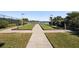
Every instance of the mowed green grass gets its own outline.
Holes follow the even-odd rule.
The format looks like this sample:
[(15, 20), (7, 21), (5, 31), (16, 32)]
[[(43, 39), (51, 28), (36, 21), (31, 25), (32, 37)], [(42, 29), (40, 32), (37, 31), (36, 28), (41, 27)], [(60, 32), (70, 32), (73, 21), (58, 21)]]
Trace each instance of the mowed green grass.
[(51, 30), (54, 29), (50, 26), (48, 25), (50, 24), (40, 24), (41, 28), (44, 30)]
[(32, 29), (34, 26), (34, 24), (26, 24), (24, 25), (23, 25), (19, 27), (18, 26), (18, 30), (32, 30)]
[(32, 33), (0, 33), (0, 44), (3, 43), (5, 44), (1, 45), (0, 46), (2, 48), (25, 48), (30, 38), (31, 34)]
[(79, 36), (75, 35), (71, 33), (46, 33), (46, 35), (48, 39), (52, 45), (53, 47), (58, 48), (79, 48)]

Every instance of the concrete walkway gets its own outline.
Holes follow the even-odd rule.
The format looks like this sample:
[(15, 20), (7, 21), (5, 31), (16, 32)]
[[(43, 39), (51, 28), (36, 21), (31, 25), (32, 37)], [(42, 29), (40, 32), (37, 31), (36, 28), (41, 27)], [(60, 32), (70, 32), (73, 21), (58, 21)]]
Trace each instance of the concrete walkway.
[(70, 30), (45, 30), (42, 32), (47, 33), (61, 33), (70, 32), (74, 32)]
[(32, 31), (30, 30), (11, 30), (17, 28), (18, 27), (13, 27), (11, 28), (5, 29), (0, 31), (0, 33), (32, 33)]
[(52, 47), (44, 33), (55, 33), (62, 32), (60, 33), (69, 32), (73, 32), (69, 30), (45, 30), (43, 31), (39, 24), (36, 24), (34, 28), (32, 29), (34, 30), (11, 30), (17, 27), (14, 27), (3, 30), (1, 30), (0, 33), (32, 33), (32, 35), (26, 47), (27, 48), (52, 48)]
[(26, 47), (27, 48), (52, 48), (52, 47), (45, 35), (42, 29), (39, 24), (36, 24), (32, 31), (32, 35)]

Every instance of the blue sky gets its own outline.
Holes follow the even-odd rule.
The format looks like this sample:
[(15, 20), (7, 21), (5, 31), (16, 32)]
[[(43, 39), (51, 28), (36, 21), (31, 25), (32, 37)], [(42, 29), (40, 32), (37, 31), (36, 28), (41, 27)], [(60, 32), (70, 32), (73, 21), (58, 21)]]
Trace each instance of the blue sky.
[[(0, 14), (4, 14), (5, 15), (14, 17), (19, 18), (26, 17), (30, 20), (34, 20), (43, 21), (49, 21), (50, 14), (51, 15), (53, 15), (53, 17), (58, 16), (66, 17), (65, 16), (67, 15), (65, 14), (71, 11), (0, 11)], [(22, 15), (23, 12), (24, 15)]]

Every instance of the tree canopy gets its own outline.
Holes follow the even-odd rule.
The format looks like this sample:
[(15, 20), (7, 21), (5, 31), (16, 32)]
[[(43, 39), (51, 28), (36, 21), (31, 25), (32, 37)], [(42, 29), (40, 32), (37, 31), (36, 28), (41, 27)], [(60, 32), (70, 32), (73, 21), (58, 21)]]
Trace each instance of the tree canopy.
[(72, 13), (67, 13), (67, 15), (65, 19), (66, 19), (66, 22), (69, 28), (79, 28), (79, 12), (70, 12)]

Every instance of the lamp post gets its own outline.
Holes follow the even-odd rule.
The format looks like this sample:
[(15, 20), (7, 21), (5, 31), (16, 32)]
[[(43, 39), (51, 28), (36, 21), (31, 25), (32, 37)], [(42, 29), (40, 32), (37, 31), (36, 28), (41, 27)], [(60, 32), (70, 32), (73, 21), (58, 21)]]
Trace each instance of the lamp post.
[(21, 13), (22, 17), (22, 26), (24, 22), (23, 21), (23, 17), (24, 13)]

